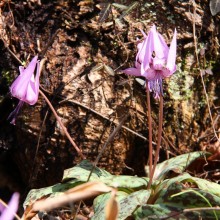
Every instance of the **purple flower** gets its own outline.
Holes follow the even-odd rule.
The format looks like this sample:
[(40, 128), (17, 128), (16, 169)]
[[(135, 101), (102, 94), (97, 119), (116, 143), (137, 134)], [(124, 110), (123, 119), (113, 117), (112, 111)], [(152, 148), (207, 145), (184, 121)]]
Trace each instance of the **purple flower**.
[(135, 68), (130, 68), (123, 70), (123, 72), (130, 75), (139, 76), (144, 76), (148, 81), (148, 86), (149, 90), (154, 92), (154, 97), (159, 98), (161, 93), (163, 95), (162, 86), (162, 79), (169, 77), (176, 71), (176, 63), (175, 65), (176, 57), (176, 30), (174, 31), (174, 35), (169, 49), (162, 35), (157, 32), (154, 24), (149, 33), (148, 36), (142, 31), (141, 31), (144, 37), (144, 41), (138, 44), (138, 52), (136, 56)]
[[(24, 102), (28, 103), (29, 105), (33, 105), (37, 102), (38, 98), (39, 90), (39, 86), (40, 66), (40, 61), (37, 60), (39, 56), (35, 56), (29, 64), (26, 69), (24, 67), (20, 66), (19, 68), (20, 74), (15, 80), (12, 84), (10, 88), (10, 91), (12, 95), (20, 100), (19, 103), (15, 109), (9, 116), (10, 120), (12, 118), (11, 124), (15, 124), (15, 119), (20, 109), (23, 105)], [(34, 74), (35, 70), (36, 68), (36, 75)]]
[(18, 193), (14, 193), (10, 201), (9, 202), (7, 207), (4, 207), (1, 203), (0, 206), (0, 220), (13, 220), (18, 208), (19, 199), (19, 195)]

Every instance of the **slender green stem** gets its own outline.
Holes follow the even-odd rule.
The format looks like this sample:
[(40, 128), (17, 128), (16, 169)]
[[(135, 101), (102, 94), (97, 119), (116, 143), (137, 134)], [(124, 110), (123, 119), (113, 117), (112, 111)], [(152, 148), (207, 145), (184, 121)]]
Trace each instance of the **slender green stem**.
[(161, 145), (162, 133), (163, 116), (163, 97), (164, 96), (160, 95), (160, 99), (159, 114), (159, 121), (158, 134), (156, 150), (155, 154), (153, 167), (151, 171), (150, 179), (148, 185), (148, 189), (150, 188), (153, 180), (154, 174), (156, 167), (159, 156), (160, 146)]
[(83, 159), (85, 159), (85, 156), (84, 156), (79, 148), (73, 140), (68, 132), (66, 128), (62, 122), (60, 118), (57, 114), (50, 101), (49, 100), (41, 90), (39, 90), (39, 92), (43, 97), (52, 111), (57, 120), (62, 128), (65, 134), (73, 146), (77, 152), (82, 158)]
[[(150, 92), (148, 88), (149, 87), (146, 87), (147, 99), (148, 116), (148, 126), (149, 142), (149, 153), (148, 157), (149, 163), (149, 177), (153, 176), (152, 175), (152, 165), (153, 163), (152, 164), (153, 158), (152, 160), (153, 155), (152, 150), (153, 152), (152, 141), (152, 122), (151, 109), (150, 96)], [(148, 188), (149, 190), (149, 187)]]

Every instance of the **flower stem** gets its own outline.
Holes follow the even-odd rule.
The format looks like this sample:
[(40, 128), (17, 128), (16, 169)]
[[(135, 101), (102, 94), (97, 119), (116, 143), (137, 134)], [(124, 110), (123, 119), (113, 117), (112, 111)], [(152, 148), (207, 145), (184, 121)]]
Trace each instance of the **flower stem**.
[(153, 167), (151, 171), (150, 179), (148, 185), (148, 189), (150, 188), (153, 180), (154, 174), (156, 167), (159, 156), (160, 146), (161, 145), (162, 133), (163, 116), (163, 97), (160, 93), (160, 98), (159, 115), (159, 119), (158, 136), (157, 141), (156, 152), (155, 154)]
[(83, 159), (85, 159), (85, 157), (82, 153), (78, 146), (76, 144), (71, 137), (66, 128), (62, 122), (60, 118), (57, 114), (51, 103), (44, 93), (40, 90), (39, 91), (39, 92), (43, 97), (52, 111), (57, 120), (62, 128), (65, 134), (73, 146), (77, 152), (82, 158)]
[(153, 176), (152, 175), (152, 160), (153, 162), (152, 157), (153, 153), (152, 152), (153, 147), (152, 146), (152, 122), (151, 109), (150, 96), (150, 92), (148, 87), (146, 85), (147, 100), (148, 116), (148, 126), (149, 142), (149, 152), (148, 156), (149, 164), (149, 177)]

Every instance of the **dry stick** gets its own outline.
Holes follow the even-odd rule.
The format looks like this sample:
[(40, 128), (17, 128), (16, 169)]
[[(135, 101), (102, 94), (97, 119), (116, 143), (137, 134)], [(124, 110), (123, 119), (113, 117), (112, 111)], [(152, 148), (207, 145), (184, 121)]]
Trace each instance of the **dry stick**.
[(81, 159), (85, 159), (85, 156), (84, 156), (79, 148), (73, 140), (68, 132), (66, 128), (63, 124), (60, 118), (57, 114), (55, 110), (49, 100), (41, 90), (39, 90), (39, 92), (43, 97), (51, 109), (54, 115), (62, 128), (65, 134), (73, 146), (76, 150), (78, 154), (83, 158)]
[[(146, 85), (147, 100), (148, 116), (148, 125), (149, 141), (149, 152), (148, 150), (149, 154), (148, 156), (149, 160), (149, 176), (151, 179), (152, 173), (152, 164), (153, 158), (152, 160), (153, 155), (152, 138), (152, 122), (151, 109), (150, 96), (150, 92), (148, 87)], [(147, 190), (148, 189), (149, 189), (151, 184), (148, 184)]]
[[(115, 122), (109, 118), (89, 107), (75, 100), (70, 100), (69, 98), (64, 100), (63, 100), (58, 103), (60, 104), (66, 102), (72, 103), (84, 108), (90, 111), (106, 120), (107, 120), (115, 124), (115, 125), (119, 125), (117, 124), (119, 123)], [(138, 133), (127, 127), (123, 125), (122, 128), (135, 135), (146, 141), (147, 141), (147, 138)], [(156, 145), (155, 141), (154, 143), (153, 141), (152, 144)], [(62, 98), (64, 97), (60, 96), (58, 97)]]
[(153, 167), (152, 171), (148, 185), (148, 189), (150, 188), (153, 180), (154, 174), (156, 167), (159, 156), (160, 146), (161, 145), (162, 133), (163, 116), (163, 98), (162, 94), (160, 94), (160, 98), (159, 115), (159, 121), (158, 136), (157, 141), (156, 152), (155, 154)]
[[(122, 126), (127, 118), (128, 116), (127, 114), (120, 122), (110, 135), (107, 140), (103, 146), (94, 163), (93, 164), (92, 168), (87, 179), (87, 181), (88, 183), (90, 179), (92, 174), (98, 163), (102, 155), (109, 143), (113, 140), (115, 136), (118, 132), (123, 126)], [(81, 200), (76, 211), (76, 214), (79, 213), (82, 202)]]
[(122, 126), (127, 118), (128, 118), (128, 115), (127, 115), (125, 116), (124, 116), (122, 120), (121, 120), (119, 124), (113, 131), (110, 135), (102, 148), (95, 161), (88, 177), (87, 182), (89, 181), (92, 174), (92, 173), (97, 165), (103, 153), (110, 142), (113, 141), (113, 140), (115, 136), (122, 127)]
[(218, 207), (208, 207), (194, 208), (184, 209), (183, 212), (187, 212), (200, 211), (220, 211), (220, 207), (216, 206)]
[(198, 55), (197, 41), (196, 30), (195, 24), (196, 10), (196, 4), (194, 0), (192, 1), (193, 7), (193, 33), (194, 43), (196, 58), (197, 63), (200, 73), (200, 75), (202, 83), (203, 88), (205, 95), (208, 108), (209, 114), (211, 121), (212, 126), (214, 134), (220, 144), (220, 140), (215, 129), (214, 122), (211, 111), (209, 99), (206, 89), (206, 87), (204, 81), (203, 75), (201, 69), (199, 60)]

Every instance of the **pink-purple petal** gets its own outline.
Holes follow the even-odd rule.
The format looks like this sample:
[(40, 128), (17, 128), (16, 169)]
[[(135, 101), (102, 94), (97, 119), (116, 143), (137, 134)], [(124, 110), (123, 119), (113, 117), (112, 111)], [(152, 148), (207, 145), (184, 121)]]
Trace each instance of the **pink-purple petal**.
[(153, 51), (155, 52), (155, 56), (160, 59), (164, 59), (166, 56), (166, 47), (165, 49), (163, 43), (161, 43), (161, 40), (156, 30), (155, 26), (154, 25), (151, 29), (151, 31), (150, 31), (152, 34), (153, 39), (152, 42)]
[(19, 195), (18, 193), (14, 193), (11, 199), (8, 204), (8, 207), (5, 208), (2, 213), (0, 217), (0, 220), (13, 220), (18, 208), (19, 200)]
[(165, 55), (165, 57), (167, 57), (169, 49), (169, 48), (166, 43), (162, 35), (158, 33), (158, 36), (161, 44), (163, 48), (163, 51)]
[(141, 30), (142, 34), (143, 34), (144, 38), (143, 42), (139, 43), (137, 47), (138, 48), (138, 52), (136, 56), (135, 67), (137, 68), (129, 68), (123, 71), (125, 73), (130, 75), (139, 76), (144, 76), (148, 81), (148, 86), (149, 90), (153, 92), (155, 98), (159, 98), (163, 94), (162, 85), (162, 80), (172, 75), (176, 70), (176, 29), (169, 49), (162, 35), (157, 32), (154, 24), (147, 35)]
[[(11, 94), (18, 99), (28, 103), (29, 104), (35, 104), (38, 97), (39, 85), (39, 63), (37, 68), (37, 74), (35, 79), (34, 74), (34, 72), (36, 67), (37, 61), (38, 56), (35, 56), (29, 64), (25, 70), (23, 67), (19, 67), (20, 74), (15, 80), (11, 86), (10, 89)], [(34, 82), (37, 81), (37, 83)], [(35, 93), (35, 98), (34, 96)]]
[(144, 56), (142, 64), (143, 64), (142, 68), (141, 69), (141, 75), (143, 75), (144, 76), (146, 71), (150, 68), (150, 63), (152, 59), (152, 54), (154, 50), (153, 45), (153, 33), (150, 31), (148, 36), (146, 40), (144, 41), (143, 50), (143, 54)]

